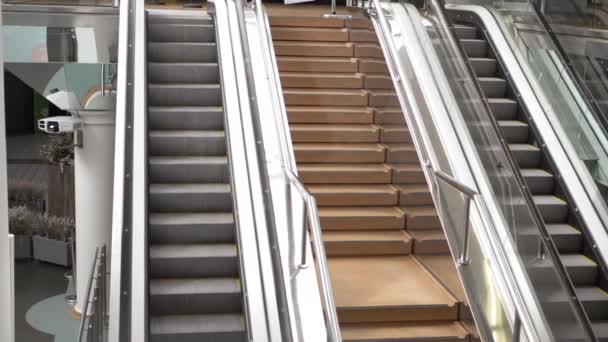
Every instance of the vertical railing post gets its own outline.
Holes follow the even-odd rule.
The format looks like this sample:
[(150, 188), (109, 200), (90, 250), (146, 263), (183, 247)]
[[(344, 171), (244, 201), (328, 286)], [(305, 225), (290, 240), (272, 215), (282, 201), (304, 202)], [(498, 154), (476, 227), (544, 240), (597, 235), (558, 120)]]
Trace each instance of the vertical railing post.
[(105, 96), (105, 87), (106, 83), (105, 72), (105, 63), (102, 63), (100, 67), (101, 71), (100, 70), (101, 76), (101, 95), (104, 96)]
[(515, 314), (514, 325), (513, 329), (512, 342), (518, 342), (520, 341), (521, 333), (521, 328), (522, 326), (520, 317), (518, 312), (516, 310)]
[(305, 199), (303, 208), (302, 227), (302, 235), (301, 252), (301, 256), (300, 263), (298, 266), (299, 269), (305, 269), (308, 267), (307, 262), (307, 241), (308, 231), (307, 227), (308, 223), (308, 215), (309, 213), (308, 204)]
[(466, 196), (465, 209), (465, 225), (463, 245), (459, 261), (459, 265), (465, 265), (469, 263), (468, 256), (469, 245), (470, 221), (470, 212), (471, 198), (468, 196)]
[(70, 240), (70, 255), (72, 267), (71, 274), (73, 291), (74, 293), (65, 296), (65, 300), (68, 304), (72, 305), (76, 304), (77, 300), (77, 274), (76, 269), (77, 269), (76, 265), (75, 246), (74, 232), (72, 232)]

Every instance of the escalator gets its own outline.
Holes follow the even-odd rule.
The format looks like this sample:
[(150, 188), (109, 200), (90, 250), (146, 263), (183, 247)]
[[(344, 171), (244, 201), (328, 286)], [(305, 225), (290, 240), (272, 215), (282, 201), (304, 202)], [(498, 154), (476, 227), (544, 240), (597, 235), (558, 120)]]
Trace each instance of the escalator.
[(592, 251), (592, 239), (585, 235), (584, 224), (577, 215), (577, 206), (564, 190), (564, 180), (560, 176), (535, 127), (530, 124), (528, 113), (502, 62), (482, 29), (470, 23), (461, 22), (456, 28), (457, 35), (475, 71), (477, 78), (494, 116), (500, 128), (502, 136), (508, 144), (510, 152), (519, 167), (528, 189), (551, 237), (553, 243), (559, 253), (561, 262), (589, 319), (599, 340), (608, 340), (608, 294), (602, 285), (606, 278), (595, 260)]
[(209, 16), (190, 16), (150, 13), (148, 17), (147, 29), (148, 51), (148, 69), (149, 213), (149, 320), (151, 341), (247, 341), (247, 336), (243, 316), (243, 295), (241, 289), (239, 258), (236, 237), (229, 159), (227, 155), (226, 138), (214, 20)]

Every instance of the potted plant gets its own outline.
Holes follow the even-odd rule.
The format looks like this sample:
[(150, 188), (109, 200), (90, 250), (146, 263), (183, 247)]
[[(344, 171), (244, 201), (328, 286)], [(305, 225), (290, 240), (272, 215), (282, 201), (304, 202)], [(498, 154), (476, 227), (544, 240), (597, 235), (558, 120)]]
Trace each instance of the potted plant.
[(9, 232), (14, 235), (14, 253), (15, 259), (28, 259), (32, 257), (32, 233), (38, 229), (38, 215), (24, 206), (19, 206), (17, 207), (9, 208)]
[(10, 181), (9, 179), (8, 188), (9, 207), (17, 207), (24, 206), (31, 210), (42, 214), (45, 210), (45, 202), (46, 192), (43, 185), (24, 180)]
[(41, 147), (40, 153), (50, 166), (48, 174), (48, 192), (47, 213), (53, 216), (66, 217), (74, 218), (74, 199), (74, 175), (73, 164), (74, 156), (73, 135), (53, 135), (46, 144)]
[(38, 232), (33, 238), (34, 258), (38, 260), (64, 266), (71, 266), (71, 237), (74, 230), (74, 221), (69, 218), (64, 218), (45, 215), (40, 217), (40, 228)]

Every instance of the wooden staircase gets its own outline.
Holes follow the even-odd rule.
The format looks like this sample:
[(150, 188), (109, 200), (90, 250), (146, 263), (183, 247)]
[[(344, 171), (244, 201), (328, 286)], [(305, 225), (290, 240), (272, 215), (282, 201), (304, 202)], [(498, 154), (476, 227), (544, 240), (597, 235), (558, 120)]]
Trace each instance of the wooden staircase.
[(380, 47), (370, 21), (358, 13), (353, 13), (353, 20), (320, 18), (327, 9), (319, 6), (299, 6), (295, 7), (270, 7), (271, 29), (284, 95), (299, 175), (317, 201), (329, 263), (333, 289), (344, 341), (468, 341), (476, 336), (475, 328), (459, 320), (471, 317), (466, 308), (466, 301), (427, 185)]

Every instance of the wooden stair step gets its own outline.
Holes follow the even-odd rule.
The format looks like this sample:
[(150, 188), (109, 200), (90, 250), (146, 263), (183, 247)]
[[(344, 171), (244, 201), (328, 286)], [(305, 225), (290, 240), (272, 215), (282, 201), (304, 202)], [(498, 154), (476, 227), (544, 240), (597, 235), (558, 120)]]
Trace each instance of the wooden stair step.
[(358, 64), (358, 71), (362, 73), (369, 74), (382, 74), (389, 75), (390, 72), (386, 63), (384, 59), (382, 58), (377, 59), (361, 58)]
[(405, 225), (405, 215), (398, 207), (319, 207), (319, 216), (323, 230), (380, 230), (403, 229)]
[(363, 84), (365, 89), (381, 89), (393, 91), (395, 90), (394, 84), (392, 78), (388, 75), (370, 74), (365, 75)]
[(375, 58), (384, 60), (383, 52), (381, 48), (378, 44), (368, 43), (351, 43), (354, 47), (354, 56), (361, 58)]
[(353, 44), (348, 42), (340, 43), (312, 42), (275, 41), (274, 42), (275, 56), (303, 56), (326, 57), (354, 57), (354, 49)]
[(384, 144), (387, 150), (386, 161), (390, 163), (418, 163), (419, 161), (417, 153), (415, 148), (413, 144)]
[(447, 342), (464, 342), (468, 341), (468, 332), (458, 322), (389, 322), (367, 323), (349, 323), (341, 324), (342, 338), (344, 342), (393, 341), (404, 342), (436, 341)]
[(441, 224), (435, 207), (431, 206), (409, 206), (401, 208), (406, 213), (407, 221), (406, 225), (408, 230), (425, 229), (441, 229)]
[(290, 123), (311, 123), (340, 124), (360, 124), (373, 123), (374, 119), (374, 112), (370, 108), (364, 107), (332, 107), (310, 106), (291, 106), (286, 108), (288, 119)]
[(368, 94), (365, 90), (343, 89), (328, 89), (294, 88), (284, 88), (283, 93), (284, 97), (284, 101), (287, 106), (292, 105), (325, 106), (367, 106), (368, 102)]
[(274, 9), (269, 11), (269, 22), (271, 27), (304, 27), (308, 28), (312, 27), (325, 28), (340, 28), (345, 27), (345, 21), (341, 18), (325, 18), (320, 15), (316, 16), (309, 16), (295, 15), (292, 13), (282, 14), (284, 13), (276, 13), (281, 10)]
[(411, 253), (412, 243), (412, 239), (410, 235), (404, 231), (400, 230), (348, 231), (330, 231), (323, 232), (323, 238), (327, 256), (351, 256), (374, 255), (406, 255)]
[(300, 163), (306, 163), (308, 162), (315, 163), (383, 163), (385, 156), (385, 146), (378, 144), (345, 144), (323, 143), (295, 143), (293, 146), (296, 161)]
[(350, 37), (349, 30), (345, 28), (325, 28), (303, 27), (271, 27), (271, 35), (274, 40), (283, 41), (311, 41), (334, 42), (348, 42)]
[[(345, 26), (348, 28), (369, 29), (373, 29), (373, 25), (371, 21), (372, 20), (370, 20), (364, 16), (358, 15), (353, 15), (352, 18), (346, 19), (345, 22)], [(353, 14), (362, 13), (360, 12), (354, 12)]]
[(291, 57), (283, 56), (281, 57), (277, 57), (277, 62), (278, 68), (282, 75), (283, 72), (321, 72), (344, 73), (355, 73), (359, 72), (359, 64), (357, 58), (333, 58), (311, 57)]
[(352, 29), (350, 30), (349, 31), (349, 40), (352, 42), (366, 42), (378, 44), (379, 43), (378, 38), (375, 31), (374, 30), (366, 29)]
[(363, 88), (363, 75), (358, 73), (321, 73), (299, 72), (282, 72), (280, 75), (281, 83), (283, 87), (294, 88), (323, 88), (346, 89), (359, 89)]
[(425, 254), (438, 254), (449, 253), (449, 246), (446, 239), (444, 232), (440, 229), (434, 229), (430, 230), (414, 230), (410, 231), (410, 235), (414, 238), (414, 248), (413, 250), (416, 255)]
[(391, 185), (357, 184), (330, 185), (311, 185), (307, 186), (308, 190), (315, 198), (318, 206), (388, 206), (397, 205), (398, 201), (398, 192), (396, 188)]
[(450, 292), (455, 298), (461, 302), (466, 304), (467, 299), (452, 257), (449, 253), (447, 253), (432, 255), (418, 255), (417, 258)]
[(457, 319), (457, 301), (413, 256), (381, 256), (377, 257), (332, 257), (328, 259), (331, 281), (339, 318), (341, 323), (365, 323), (389, 321), (395, 322), (402, 321), (445, 321)]
[(399, 190), (399, 204), (403, 206), (426, 205), (433, 205), (433, 201), (430, 190), (427, 184), (425, 183), (423, 184), (399, 184), (394, 186)]
[(380, 127), (380, 141), (384, 143), (412, 143), (412, 138), (408, 128), (404, 125), (384, 125)]
[(382, 125), (401, 125), (405, 126), (406, 124), (405, 117), (400, 107), (390, 108), (392, 107), (386, 107), (384, 108), (376, 108), (375, 113), (374, 123)]
[(410, 163), (408, 164), (390, 164), (392, 172), (392, 184), (418, 184), (425, 183), (426, 179), (419, 163)]
[(399, 107), (400, 105), (398, 98), (395, 92), (391, 91), (374, 90), (370, 90), (369, 95), (369, 105), (372, 107)]
[(376, 126), (371, 124), (359, 125), (331, 124), (290, 124), (291, 135), (293, 143), (308, 142), (319, 142), (342, 143), (365, 143), (378, 142), (380, 129)]
[(298, 167), (299, 176), (303, 183), (308, 184), (336, 184), (340, 183), (345, 184), (387, 184), (391, 182), (391, 168), (383, 164), (331, 164), (299, 164)]

